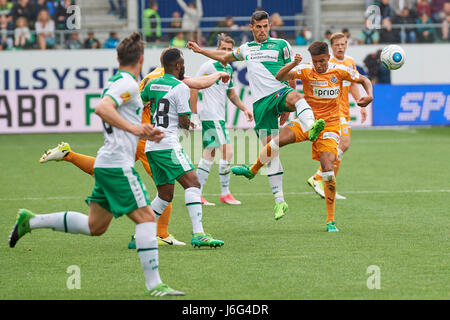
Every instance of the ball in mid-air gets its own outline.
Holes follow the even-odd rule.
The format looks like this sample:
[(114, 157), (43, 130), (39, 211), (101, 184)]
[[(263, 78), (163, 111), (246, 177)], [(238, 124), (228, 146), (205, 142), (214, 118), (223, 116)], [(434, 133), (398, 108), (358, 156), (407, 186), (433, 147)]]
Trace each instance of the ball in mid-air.
[(401, 47), (397, 45), (389, 45), (382, 49), (380, 59), (384, 66), (390, 70), (395, 70), (400, 68), (404, 64), (406, 59), (406, 55), (402, 47)]

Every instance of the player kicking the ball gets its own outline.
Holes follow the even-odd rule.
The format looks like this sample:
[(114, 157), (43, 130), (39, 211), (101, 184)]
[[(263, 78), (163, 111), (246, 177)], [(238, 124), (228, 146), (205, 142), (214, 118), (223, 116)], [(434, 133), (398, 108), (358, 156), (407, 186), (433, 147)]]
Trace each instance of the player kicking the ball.
[[(279, 81), (275, 76), (284, 65), (291, 62), (291, 48), (288, 42), (282, 39), (270, 38), (269, 33), (270, 26), (268, 13), (264, 11), (256, 11), (252, 15), (249, 25), (255, 40), (244, 44), (232, 52), (202, 49), (195, 42), (188, 42), (187, 47), (196, 52), (218, 61), (225, 65), (229, 62), (236, 61), (246, 61), (248, 73), (248, 77), (253, 100), (253, 112), (255, 123), (255, 131), (263, 145), (271, 141), (279, 132), (279, 125), (283, 125), (290, 113), (296, 111), (298, 115), (298, 122), (304, 132), (308, 132), (310, 141), (315, 141), (326, 124), (323, 119), (316, 120), (310, 106), (301, 93), (289, 87), (286, 81)], [(268, 180), (275, 198), (274, 215), (277, 220), (284, 216), (288, 209), (283, 193), (283, 169), (279, 156), (273, 156), (268, 163)]]
[[(219, 175), (221, 187), (221, 192), (220, 201), (227, 204), (234, 205), (238, 205), (242, 203), (234, 198), (229, 189), (231, 171), (230, 162), (233, 156), (233, 147), (230, 143), (228, 131), (225, 127), (225, 120), (226, 102), (227, 98), (243, 112), (249, 121), (253, 121), (253, 115), (249, 112), (236, 93), (231, 76), (233, 71), (231, 65), (227, 64), (226, 65), (214, 60), (209, 60), (201, 65), (197, 73), (197, 77), (209, 75), (219, 71), (230, 73), (230, 80), (225, 83), (221, 81), (201, 91), (203, 98), (203, 105), (200, 115), (202, 127), (203, 155), (198, 164), (197, 172), (202, 190), (206, 183), (215, 155), (217, 149), (220, 148), (222, 154), (219, 163)], [(235, 41), (230, 37), (222, 33), (219, 37), (217, 50), (232, 52)], [(197, 110), (197, 104), (198, 90), (192, 90), (191, 104), (192, 110)], [(202, 203), (205, 205), (215, 205), (206, 200), (202, 196)]]
[[(360, 98), (356, 103), (361, 107), (365, 107), (373, 100), (372, 85), (370, 81), (355, 70), (341, 65), (328, 62), (330, 58), (327, 42), (314, 41), (308, 48), (312, 58), (312, 63), (298, 65), (302, 59), (301, 55), (297, 54), (293, 62), (287, 64), (279, 70), (276, 76), (278, 80), (287, 80), (298, 79), (302, 80), (305, 97), (317, 117), (325, 119), (326, 126), (312, 145), (312, 158), (320, 162), (323, 172), (324, 189), (327, 215), (326, 228), (327, 232), (338, 232), (335, 220), (335, 206), (336, 184), (335, 174), (333, 170), (337, 155), (337, 149), (339, 142), (339, 96), (343, 81), (356, 82), (362, 84), (368, 96)], [(255, 163), (251, 166), (240, 166), (232, 167), (232, 172), (237, 175), (242, 175), (251, 180), (261, 167), (279, 154), (279, 149), (286, 145), (311, 140), (308, 136), (308, 132), (303, 129), (298, 118), (286, 124), (279, 135), (264, 147)]]
[(134, 33), (121, 41), (117, 49), (119, 64), (119, 70), (108, 82), (103, 92), (102, 98), (95, 111), (103, 120), (104, 145), (99, 149), (94, 168), (95, 185), (91, 195), (86, 200), (89, 206), (89, 215), (72, 211), (68, 211), (45, 214), (35, 214), (26, 209), (20, 209), (16, 222), (10, 236), (9, 243), (10, 247), (15, 247), (18, 241), (26, 234), (33, 230), (41, 228), (50, 228), (56, 231), (91, 236), (99, 236), (106, 232), (113, 217), (117, 218), (126, 215), (137, 224), (135, 233), (137, 250), (145, 275), (146, 293), (151, 296), (179, 296), (185, 293), (171, 289), (161, 281), (158, 266), (158, 243), (156, 237), (156, 219), (152, 209), (146, 188), (134, 168), (136, 148), (139, 139), (150, 139), (156, 142), (164, 138), (164, 132), (159, 129), (155, 129), (149, 124), (141, 124), (141, 116), (143, 105), (138, 92), (138, 85), (136, 79), (140, 73), (144, 58), (144, 45), (138, 33)]

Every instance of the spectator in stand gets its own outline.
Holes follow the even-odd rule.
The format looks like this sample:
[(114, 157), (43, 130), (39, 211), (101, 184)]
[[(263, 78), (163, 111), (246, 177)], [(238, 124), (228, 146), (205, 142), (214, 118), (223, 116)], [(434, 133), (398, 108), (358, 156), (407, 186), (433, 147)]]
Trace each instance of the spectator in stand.
[(346, 37), (347, 41), (347, 45), (350, 46), (357, 44), (357, 43), (351, 36), (351, 34), (348, 28), (344, 28), (343, 30), (342, 28), (342, 32)]
[(54, 22), (51, 18), (48, 11), (45, 9), (43, 9), (39, 12), (35, 26), (36, 33), (38, 42), (38, 48), (43, 50), (54, 47), (55, 43), (55, 35), (54, 37), (55, 26)]
[[(177, 29), (181, 29), (182, 27), (181, 17), (180, 12), (176, 11), (175, 10), (172, 14), (172, 20), (169, 26), (169, 28)], [(170, 39), (174, 38), (179, 31), (180, 30), (173, 32), (169, 32), (169, 39)]]
[(284, 33), (283, 31), (279, 29), (279, 27), (283, 27), (284, 23), (279, 13), (273, 13), (270, 18), (271, 20), (270, 37), (275, 38), (284, 39)]
[(158, 3), (155, 1), (151, 1), (148, 8), (143, 11), (142, 16), (143, 32), (146, 42), (158, 42), (162, 34), (161, 29), (161, 21), (160, 16), (158, 12)]
[(436, 14), (437, 19), (439, 19), (435, 22), (442, 23), (441, 32), (442, 40), (447, 41), (449, 40), (449, 36), (450, 18), (450, 1), (448, 0), (447, 1), (443, 3), (442, 9)]
[(368, 71), (368, 77), (372, 83), (391, 83), (390, 70), (385, 67), (381, 62), (380, 55), (381, 57), (381, 48), (375, 53), (369, 54), (363, 61)]
[(380, 9), (380, 13), (381, 19), (387, 18), (385, 17), (392, 18), (394, 15), (394, 13), (392, 8), (390, 4), (390, 0), (381, 0), (379, 4), (378, 5)]
[(63, 1), (59, 1), (58, 4), (55, 9), (54, 20), (56, 24), (56, 29), (59, 30), (65, 30), (67, 29), (66, 24), (67, 18), (69, 17), (69, 13), (67, 13), (67, 8), (69, 8), (72, 4), (71, 0), (65, 0)]
[[(371, 21), (367, 18), (365, 28), (361, 31), (358, 39), (358, 43), (361, 44), (378, 44), (379, 42), (379, 32), (371, 25)], [(371, 26), (371, 28), (368, 27)]]
[(429, 16), (427, 17), (431, 17), (431, 8), (428, 0), (417, 0), (416, 11), (417, 17), (419, 18), (421, 17), (423, 12), (424, 12)]
[(397, 16), (401, 16), (404, 9), (408, 9), (410, 14), (414, 17), (412, 18), (415, 19), (416, 0), (391, 0), (391, 6)]
[[(415, 24), (416, 22), (414, 17), (415, 13), (410, 10), (408, 6), (404, 6), (402, 10), (399, 13), (399, 14), (394, 17), (392, 21), (393, 24)], [(416, 37), (415, 29), (413, 28), (405, 27), (400, 29), (400, 38), (402, 43), (415, 43), (417, 35)]]
[(104, 48), (107, 49), (116, 49), (120, 41), (120, 39), (118, 36), (117, 32), (113, 31), (111, 33), (110, 31), (109, 38), (105, 41)]
[(14, 23), (16, 22), (19, 17), (24, 17), (26, 21), (27, 25), (27, 29), (29, 26), (30, 28), (34, 27), (34, 23), (36, 16), (35, 11), (35, 7), (31, 4), (29, 0), (18, 0), (16, 4), (11, 8), (10, 15), (12, 16)]
[[(418, 42), (425, 43), (430, 43), (434, 42), (435, 38), (435, 32), (434, 28), (430, 27), (418, 27), (417, 30), (417, 34)], [(419, 18), (418, 17), (416, 23), (419, 24), (433, 24), (432, 20), (424, 10)]]
[[(118, 13), (120, 19), (125, 19), (125, 8), (123, 0), (117, 0), (117, 6), (116, 5), (115, 1), (113, 0), (109, 0), (110, 8), (109, 12), (108, 10), (108, 14), (110, 14), (117, 15)], [(117, 10), (117, 8), (118, 6), (119, 10)]]
[(96, 39), (93, 31), (88, 31), (87, 36), (87, 37), (84, 42), (84, 48), (87, 49), (97, 49), (101, 47), (99, 40), (97, 38)]
[(312, 35), (311, 31), (306, 28), (303, 28), (300, 32), (300, 33), (296, 38), (296, 45), (302, 46), (311, 44), (312, 42)]
[(5, 0), (0, 0), (0, 16), (5, 15), (7, 17), (9, 15), (12, 8), (13, 7), (12, 2)]
[(202, 0), (197, 0), (190, 2), (188, 6), (183, 0), (176, 0), (178, 4), (182, 9), (184, 13), (182, 20), (182, 27), (183, 31), (187, 33), (187, 38), (190, 40), (194, 40), (193, 33), (199, 29), (200, 24), (200, 20), (203, 16)]
[(52, 15), (53, 17), (55, 9), (54, 5), (52, 1), (44, 0), (38, 0), (36, 6), (36, 15), (38, 16), (40, 11), (44, 9), (46, 9), (51, 17)]
[(219, 21), (215, 27), (216, 31), (212, 32), (209, 37), (208, 40), (208, 46), (212, 46), (216, 45), (220, 37), (220, 34), (224, 33), (228, 34), (237, 44), (237, 41), (240, 36), (241, 35), (234, 31), (239, 31), (239, 27), (236, 25), (232, 16), (227, 16), (223, 21)]
[(12, 47), (12, 41), (10, 37), (8, 35), (8, 20), (6, 15), (1, 13), (0, 18), (0, 50), (10, 49), (8, 48)]
[(442, 20), (440, 16), (440, 13), (443, 9), (445, 3), (450, 1), (448, 0), (431, 0), (430, 8), (431, 10), (431, 16), (434, 21), (434, 22), (438, 23), (443, 21)]
[(14, 46), (17, 48), (24, 48), (30, 43), (31, 39), (31, 35), (26, 18), (23, 16), (19, 16), (16, 20), (16, 27), (14, 30)]
[(380, 43), (386, 43), (390, 44), (399, 42), (399, 39), (397, 30), (393, 30), (392, 28), (392, 24), (391, 19), (387, 17), (383, 19), (381, 24), (382, 28), (379, 32)]
[(327, 43), (330, 47), (330, 39), (332, 34), (331, 30), (326, 30), (324, 35), (325, 39), (324, 37), (323, 41), (327, 42)]
[(79, 39), (79, 34), (76, 32), (72, 32), (74, 33), (71, 33), (69, 38), (67, 42), (66, 43), (66, 48), (69, 49), (82, 49), (82, 44)]
[(182, 32), (178, 32), (176, 36), (170, 41), (170, 46), (173, 47), (179, 48), (183, 48), (186, 46), (187, 42), (185, 39), (185, 34)]

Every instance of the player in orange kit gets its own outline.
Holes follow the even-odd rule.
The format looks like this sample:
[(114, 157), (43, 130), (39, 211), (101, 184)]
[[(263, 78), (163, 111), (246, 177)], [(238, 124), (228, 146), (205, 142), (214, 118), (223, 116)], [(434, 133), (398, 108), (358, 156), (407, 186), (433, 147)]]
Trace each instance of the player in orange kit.
[[(360, 95), (358, 84), (344, 81), (339, 99), (340, 113), (340, 132), (341, 136), (338, 148), (338, 156), (335, 165), (335, 171), (337, 176), (343, 156), (350, 146), (350, 136), (351, 132), (350, 119), (349, 92), (351, 93), (355, 101), (359, 101)], [(332, 54), (330, 62), (346, 66), (356, 70), (354, 59), (346, 54), (347, 44), (347, 37), (342, 33), (335, 33), (331, 36), (330, 41)], [(322, 177), (322, 170), (319, 165), (317, 172), (306, 181), (315, 191), (319, 195), (324, 199), (324, 187)], [(366, 108), (360, 108), (361, 118), (361, 123), (364, 123), (367, 117)], [(346, 199), (345, 197), (337, 193), (336, 194), (336, 199)]]
[[(287, 64), (277, 72), (276, 78), (281, 81), (296, 79), (302, 79), (305, 98), (312, 109), (316, 118), (321, 118), (325, 120), (325, 127), (316, 140), (312, 145), (312, 158), (320, 162), (322, 166), (327, 216), (325, 229), (329, 232), (338, 232), (334, 218), (335, 214), (335, 205), (336, 183), (334, 168), (334, 164), (338, 154), (337, 150), (340, 137), (340, 128), (339, 97), (344, 81), (356, 82), (361, 83), (368, 95), (361, 98), (356, 103), (361, 107), (366, 107), (373, 99), (372, 85), (369, 79), (359, 74), (356, 70), (337, 64), (329, 62), (330, 57), (327, 42), (314, 41), (308, 48), (312, 58), (312, 64), (304, 64), (297, 66), (302, 60), (301, 55), (297, 54), (293, 62)], [(262, 166), (279, 154), (279, 149), (283, 146), (308, 140), (308, 132), (303, 131), (297, 119), (289, 122), (274, 139), (263, 148), (256, 162), (251, 166), (236, 166), (232, 168), (232, 172), (237, 175), (243, 175), (249, 179), (253, 178)]]
[[(91, 175), (94, 175), (94, 163), (97, 158), (74, 152), (68, 143), (62, 142), (56, 147), (45, 152), (40, 159), (40, 163), (44, 163), (50, 161), (64, 161), (71, 162), (83, 171)], [(168, 227), (172, 209), (172, 202), (167, 207), (163, 212), (157, 221), (157, 237), (159, 245), (185, 245), (185, 243), (178, 240), (168, 232)], [(182, 81), (191, 88), (196, 89), (204, 89), (209, 87), (223, 77), (230, 77), (226, 72), (217, 72), (208, 76), (193, 78), (186, 78)], [(145, 146), (146, 140), (139, 140), (137, 147), (135, 161), (140, 160), (148, 174), (152, 177), (150, 167), (145, 152)], [(153, 79), (158, 78), (164, 75), (164, 68), (158, 67), (144, 77), (139, 84), (139, 93), (143, 90), (148, 82)], [(151, 111), (149, 106), (144, 106), (141, 123), (151, 123)], [(127, 248), (134, 249), (136, 244), (133, 236)], [(167, 49), (161, 53), (161, 58), (164, 53)]]

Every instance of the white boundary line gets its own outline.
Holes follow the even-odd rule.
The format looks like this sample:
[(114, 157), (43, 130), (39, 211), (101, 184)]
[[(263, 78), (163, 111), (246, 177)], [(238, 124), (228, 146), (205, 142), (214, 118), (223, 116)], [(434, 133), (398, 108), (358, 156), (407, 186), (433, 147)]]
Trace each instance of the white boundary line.
[[(450, 193), (450, 190), (444, 189), (440, 189), (438, 190), (395, 190), (391, 191), (387, 190), (376, 190), (370, 191), (366, 190), (350, 191), (339, 191), (343, 194), (386, 194), (409, 193)], [(57, 200), (74, 200), (86, 198), (83, 195), (82, 197), (76, 196), (51, 196), (49, 197), (34, 197), (12, 198), (0, 198), (0, 201), (34, 201)], [(233, 193), (233, 195), (241, 197), (264, 196), (271, 196), (271, 193)], [(284, 195), (310, 195), (315, 194), (315, 192), (284, 192)], [(205, 193), (204, 196), (220, 196), (220, 194), (210, 193)], [(184, 194), (175, 194), (175, 197), (184, 197)]]

